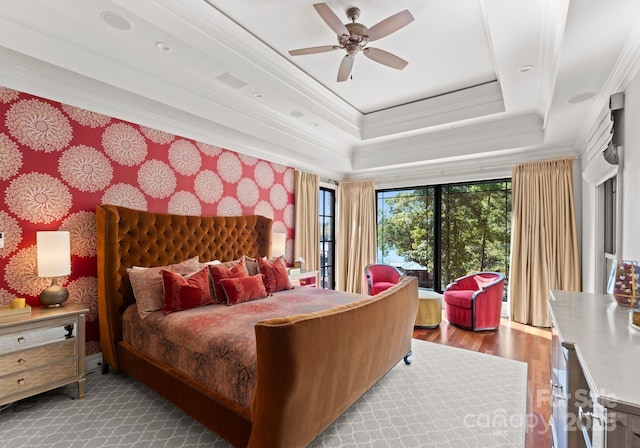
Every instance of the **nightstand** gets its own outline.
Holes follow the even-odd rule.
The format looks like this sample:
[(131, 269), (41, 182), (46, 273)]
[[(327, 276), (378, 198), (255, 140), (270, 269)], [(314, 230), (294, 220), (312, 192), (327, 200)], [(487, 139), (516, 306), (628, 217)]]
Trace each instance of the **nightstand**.
[(289, 274), (289, 279), (293, 287), (294, 286), (301, 286), (316, 287), (320, 287), (319, 271), (309, 271), (293, 274)]
[(85, 317), (88, 310), (78, 304), (68, 303), (56, 308), (32, 307), (31, 315), (0, 322), (0, 406), (9, 403), (75, 382), (78, 387), (78, 398), (84, 398), (85, 368)]

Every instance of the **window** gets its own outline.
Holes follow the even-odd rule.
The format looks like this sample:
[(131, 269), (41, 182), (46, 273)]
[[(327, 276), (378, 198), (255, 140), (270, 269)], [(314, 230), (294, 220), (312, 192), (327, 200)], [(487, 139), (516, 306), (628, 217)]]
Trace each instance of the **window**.
[(435, 220), (436, 209), (435, 204), (435, 187), (429, 187), (416, 189), (377, 191), (377, 214), (378, 262), (391, 264), (414, 276), (418, 277), (419, 286), (424, 288), (437, 289), (434, 283), (435, 261), (434, 253), (439, 252), (433, 243), (438, 239), (434, 236), (436, 227)]
[(442, 248), (440, 252), (441, 260), (440, 283), (443, 288), (455, 279), (475, 271), (492, 271), (503, 272), (508, 279), (508, 273), (510, 250), (511, 218), (511, 181), (442, 186), (441, 239)]
[(616, 230), (617, 224), (617, 175), (603, 182), (601, 189), (603, 193), (602, 202), (604, 211), (603, 216), (602, 236), (603, 240), (604, 258), (604, 276), (602, 284), (601, 292), (606, 292), (612, 264), (615, 263), (617, 255), (617, 234)]
[(335, 191), (331, 189), (321, 187), (319, 191), (319, 230), (320, 246), (319, 250), (320, 256), (320, 283), (323, 288), (328, 289), (334, 289), (335, 285), (335, 277), (334, 273), (335, 259)]
[(442, 291), (447, 284), (459, 277), (475, 271), (499, 271), (508, 276), (510, 248), (511, 216), (511, 180), (430, 186), (407, 189), (377, 191), (378, 247), (378, 261), (394, 265), (419, 278), (419, 287)]
[(615, 256), (616, 252), (616, 189), (617, 175), (604, 182), (603, 186), (604, 192), (604, 252)]

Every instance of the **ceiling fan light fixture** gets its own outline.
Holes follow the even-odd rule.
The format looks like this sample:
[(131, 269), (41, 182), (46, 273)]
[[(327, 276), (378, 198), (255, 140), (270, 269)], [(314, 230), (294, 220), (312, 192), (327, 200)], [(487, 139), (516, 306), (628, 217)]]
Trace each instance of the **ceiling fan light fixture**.
[(358, 53), (360, 50), (361, 49), (359, 45), (355, 43), (351, 43), (347, 45), (345, 49), (348, 55), (352, 56)]
[(356, 22), (360, 15), (360, 9), (356, 7), (349, 7), (346, 12), (351, 23), (343, 24), (337, 16), (326, 3), (318, 3), (313, 5), (323, 21), (336, 33), (339, 46), (322, 46), (305, 48), (289, 51), (290, 56), (306, 55), (326, 52), (338, 49), (344, 49), (346, 53), (342, 60), (338, 69), (337, 82), (346, 81), (351, 73), (355, 55), (361, 51), (371, 60), (398, 70), (402, 70), (408, 62), (392, 54), (380, 49), (368, 47), (369, 42), (379, 39), (397, 31), (412, 22), (414, 18), (408, 10), (404, 10), (385, 19), (369, 28), (362, 24)]

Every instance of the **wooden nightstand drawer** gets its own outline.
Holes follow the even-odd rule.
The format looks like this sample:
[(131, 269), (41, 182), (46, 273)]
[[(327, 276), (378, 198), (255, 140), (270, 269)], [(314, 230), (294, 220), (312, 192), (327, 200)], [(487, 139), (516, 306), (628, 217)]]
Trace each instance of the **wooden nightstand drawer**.
[(60, 342), (41, 346), (26, 350), (9, 353), (5, 355), (0, 355), (0, 376), (30, 369), (49, 364), (62, 359), (77, 356), (77, 343), (76, 338), (71, 338)]
[(21, 331), (8, 335), (0, 337), (0, 353), (5, 353), (24, 350), (30, 348), (58, 341), (63, 341), (68, 333), (65, 328), (66, 324), (58, 326)]
[(0, 377), (0, 396), (8, 396), (17, 394), (44, 386), (49, 384), (53, 384), (66, 379), (74, 380), (78, 374), (78, 362), (77, 358), (72, 358), (26, 371)]

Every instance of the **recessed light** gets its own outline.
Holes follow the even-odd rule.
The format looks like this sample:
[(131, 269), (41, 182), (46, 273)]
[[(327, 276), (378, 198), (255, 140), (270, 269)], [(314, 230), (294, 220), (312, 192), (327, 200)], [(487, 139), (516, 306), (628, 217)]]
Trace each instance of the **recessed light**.
[(155, 44), (158, 49), (165, 51), (169, 51), (173, 48), (167, 43), (163, 42), (156, 42)]
[(319, 125), (319, 123), (317, 122), (313, 122), (309, 124), (313, 127), (318, 127)]
[(260, 92), (254, 92), (253, 91), (252, 96), (255, 98), (259, 99), (263, 97), (263, 94)]
[(528, 72), (529, 71), (533, 69), (533, 65), (524, 65), (518, 70), (522, 73)]
[(293, 111), (289, 113), (291, 114), (290, 115), (297, 118), (300, 118), (304, 116), (304, 113), (303, 113), (299, 111)]
[(133, 27), (131, 23), (126, 19), (120, 15), (114, 12), (109, 11), (105, 11), (100, 14), (100, 16), (104, 22), (113, 27), (120, 30), (129, 30)]
[(593, 98), (596, 94), (593, 92), (584, 92), (586, 93), (581, 93), (574, 96), (568, 99), (567, 102), (573, 104), (584, 102)]

